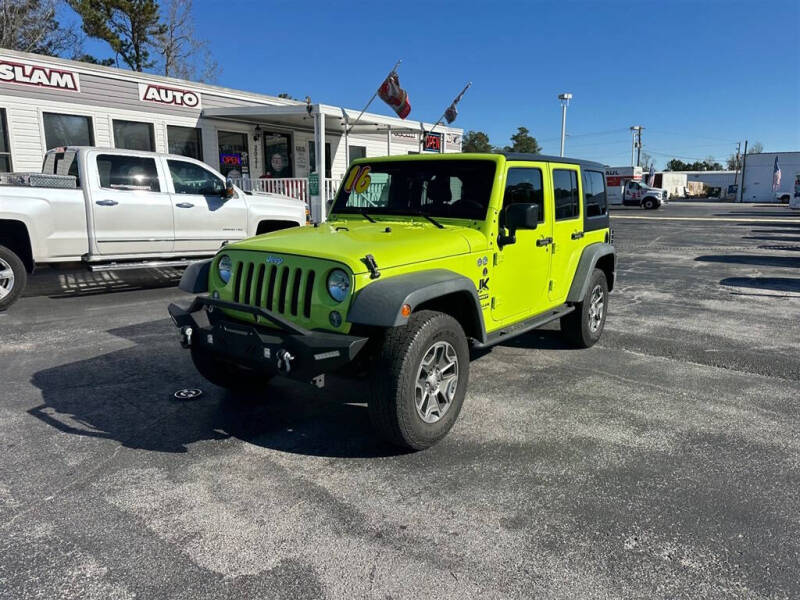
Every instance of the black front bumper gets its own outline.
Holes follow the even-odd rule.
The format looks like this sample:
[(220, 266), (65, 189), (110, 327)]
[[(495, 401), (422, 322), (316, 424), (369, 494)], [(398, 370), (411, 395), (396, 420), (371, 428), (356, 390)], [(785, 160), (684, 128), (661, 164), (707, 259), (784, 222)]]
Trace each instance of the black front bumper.
[[(186, 310), (175, 304), (170, 304), (168, 309), (173, 321), (181, 332), (181, 341), (184, 347), (195, 346), (226, 361), (252, 369), (273, 374), (277, 373), (295, 379), (309, 381), (322, 374), (334, 371), (352, 361), (366, 343), (368, 338), (305, 329), (267, 310), (257, 307), (198, 296)], [(257, 315), (270, 321), (281, 329), (273, 329), (254, 324), (243, 323), (229, 318), (216, 308), (222, 308)]]

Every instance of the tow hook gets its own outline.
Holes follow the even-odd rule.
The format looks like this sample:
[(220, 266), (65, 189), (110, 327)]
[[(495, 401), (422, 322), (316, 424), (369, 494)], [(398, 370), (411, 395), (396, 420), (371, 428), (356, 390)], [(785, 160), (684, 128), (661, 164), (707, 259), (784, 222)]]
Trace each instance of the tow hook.
[(183, 348), (189, 348), (191, 345), (193, 330), (191, 326), (185, 326), (180, 329), (180, 343)]
[(284, 349), (280, 349), (276, 354), (277, 360), (277, 368), (287, 374), (291, 372), (291, 363), (295, 358), (291, 353)]

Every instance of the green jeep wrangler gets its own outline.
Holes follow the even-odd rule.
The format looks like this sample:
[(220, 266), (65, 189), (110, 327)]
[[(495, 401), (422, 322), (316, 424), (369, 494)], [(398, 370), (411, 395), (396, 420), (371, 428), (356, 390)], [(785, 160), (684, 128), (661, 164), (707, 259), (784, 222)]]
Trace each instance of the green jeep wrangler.
[(199, 372), (212, 383), (236, 391), (260, 391), (275, 374), (323, 386), (325, 372), (366, 373), (370, 380), (369, 411), (374, 427), (391, 442), (414, 450), (429, 447), (446, 435), (459, 415), (467, 389), (471, 345), (482, 349), (558, 319), (565, 338), (578, 347), (590, 347), (600, 338), (615, 274), (615, 254), (609, 225), (603, 165), (549, 156), (509, 153), (400, 156), (355, 160), (338, 192), (326, 223), (269, 233), (225, 246), (212, 260), (192, 265), (185, 271), (180, 288), (198, 295), (187, 309), (172, 304), (168, 309)]

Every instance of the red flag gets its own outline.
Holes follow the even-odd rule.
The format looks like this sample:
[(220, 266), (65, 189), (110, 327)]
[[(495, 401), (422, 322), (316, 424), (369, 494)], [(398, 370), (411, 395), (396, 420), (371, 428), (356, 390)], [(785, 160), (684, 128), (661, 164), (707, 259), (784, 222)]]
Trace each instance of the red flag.
[(407, 92), (401, 88), (397, 73), (392, 71), (378, 89), (378, 96), (391, 107), (401, 119), (405, 119), (411, 111), (411, 107)]

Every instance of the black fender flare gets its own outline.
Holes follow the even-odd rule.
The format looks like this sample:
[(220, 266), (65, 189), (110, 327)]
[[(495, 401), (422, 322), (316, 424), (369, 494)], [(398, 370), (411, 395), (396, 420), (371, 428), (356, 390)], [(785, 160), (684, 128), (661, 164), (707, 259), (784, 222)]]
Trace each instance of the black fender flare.
[(616, 258), (615, 249), (613, 245), (605, 243), (595, 243), (589, 245), (584, 248), (579, 262), (566, 300), (568, 302), (581, 302), (585, 296), (587, 291), (591, 275), (600, 259), (605, 256), (611, 255), (613, 261), (612, 276), (608, 282), (609, 291), (613, 289), (615, 276), (616, 264)]
[(408, 304), (412, 311), (425, 302), (456, 293), (465, 294), (471, 301), (476, 319), (477, 333), (481, 338), (485, 338), (485, 325), (476, 287), (472, 280), (455, 272), (443, 269), (429, 270), (382, 278), (368, 285), (356, 293), (348, 312), (347, 321), (354, 324), (384, 327), (393, 327), (405, 325), (409, 319), (400, 312), (404, 304)]
[(210, 268), (213, 259), (209, 259), (203, 261), (193, 262), (186, 268), (180, 280), (179, 287), (182, 291), (196, 294), (208, 292), (208, 288)]

